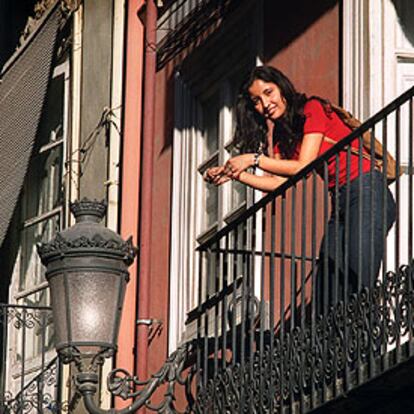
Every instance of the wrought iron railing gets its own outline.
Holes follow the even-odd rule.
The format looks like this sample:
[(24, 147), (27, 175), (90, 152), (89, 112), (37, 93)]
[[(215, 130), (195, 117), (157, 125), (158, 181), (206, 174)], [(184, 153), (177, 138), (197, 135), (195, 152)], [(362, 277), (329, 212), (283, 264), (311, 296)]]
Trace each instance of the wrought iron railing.
[[(193, 408), (195, 412), (304, 413), (315, 409), (378, 376), (414, 355), (413, 242), (413, 87), (272, 193), (265, 197), (199, 247), (199, 306), (189, 316), (187, 323), (195, 335), (195, 371), (197, 375), (196, 397)], [(385, 176), (376, 174), (373, 163), (362, 179), (362, 133), (371, 131), (372, 143), (376, 136), (397, 161), (395, 182), (389, 185)], [(335, 167), (335, 185), (328, 188), (328, 171), (342, 156), (347, 162), (345, 186), (340, 185), (339, 168)], [(358, 157), (358, 178), (351, 181), (350, 172), (351, 157)], [(350, 250), (359, 247), (357, 270), (349, 264)], [(393, 202), (387, 193), (388, 184), (394, 196), (396, 217), (391, 229)], [(332, 208), (332, 203), (338, 206), (339, 197), (343, 197), (343, 212)], [(352, 154), (350, 144), (358, 141), (359, 155)], [(355, 193), (359, 202), (356, 212), (350, 208)], [(362, 250), (364, 236), (369, 238), (368, 249)], [(352, 215), (358, 215), (356, 225), (351, 225)], [(373, 260), (379, 253), (380, 270)], [(358, 233), (356, 245), (350, 244)], [(328, 253), (320, 254), (319, 245)], [(380, 211), (380, 219), (373, 218)], [(367, 220), (367, 203), (370, 209)]]
[(0, 304), (0, 356), (1, 360), (0, 373), (0, 413), (10, 414), (49, 413), (59, 413), (68, 409), (61, 404), (60, 388), (61, 382), (60, 365), (53, 347), (52, 339), (53, 335), (52, 329), (51, 308)]

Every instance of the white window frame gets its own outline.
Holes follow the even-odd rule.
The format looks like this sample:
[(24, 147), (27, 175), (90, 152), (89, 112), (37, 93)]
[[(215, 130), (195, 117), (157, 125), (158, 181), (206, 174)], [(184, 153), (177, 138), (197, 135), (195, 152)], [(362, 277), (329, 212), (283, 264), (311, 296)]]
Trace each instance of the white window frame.
[[(63, 75), (63, 105), (62, 136), (59, 140), (43, 145), (39, 150), (39, 154), (52, 149), (57, 146), (62, 145), (62, 169), (61, 184), (65, 185), (67, 150), (68, 124), (70, 80), (70, 64), (68, 59), (53, 69), (52, 79)], [(7, 389), (13, 392), (18, 392), (20, 388), (21, 369), (21, 361), (18, 361), (17, 356), (21, 348), (21, 340), (19, 332), (13, 331), (11, 336), (8, 339), (8, 347), (10, 350), (10, 356), (6, 375), (8, 380)], [(10, 302), (19, 305), (24, 298), (49, 288), (47, 281), (43, 281), (35, 285), (31, 284), (25, 289), (19, 290), (20, 278), (19, 254), (18, 254), (12, 276), (12, 281), (9, 292)], [(65, 204), (67, 193), (63, 190), (63, 196), (62, 205), (37, 216), (31, 217), (23, 222), (22, 231), (32, 226), (59, 215), (61, 229), (65, 228), (66, 222), (64, 215)], [(24, 374), (28, 381), (31, 375), (36, 375), (41, 365), (41, 354), (35, 354), (34, 356), (25, 360), (25, 370)], [(55, 349), (50, 349), (45, 353), (44, 359), (46, 365), (55, 355)], [(48, 302), (51, 298), (47, 292)]]
[[(174, 129), (172, 152), (173, 156), (172, 200), (170, 251), (170, 280), (169, 333), (169, 352), (173, 352), (184, 338), (187, 314), (198, 302), (199, 295), (198, 276), (198, 256), (195, 251), (197, 244), (214, 232), (214, 226), (201, 235), (201, 217), (195, 214), (195, 204), (200, 202), (202, 195), (201, 189), (204, 184), (201, 175), (197, 172), (200, 147), (195, 149), (194, 144), (202, 139), (201, 130), (193, 126), (184, 130)], [(216, 39), (211, 43), (214, 48), (219, 48), (224, 59), (216, 61), (224, 71), (219, 71), (229, 79), (232, 79), (252, 64), (261, 64), (259, 56), (263, 56), (263, 16), (264, 0), (257, 0), (252, 3), (248, 3), (245, 8), (244, 24), (249, 24), (249, 35), (242, 41), (232, 35), (224, 42)], [(218, 203), (223, 213), (219, 217), (217, 228), (221, 227), (234, 218), (249, 205), (263, 196), (263, 192), (247, 190), (247, 203), (231, 212), (232, 185), (227, 183), (223, 187)], [(201, 125), (201, 109), (190, 90), (182, 81), (178, 73), (175, 85), (175, 106), (176, 125), (190, 115), (183, 110), (185, 101), (191, 103), (194, 110), (193, 119), (198, 119), (194, 124)], [(232, 131), (230, 125), (231, 110), (223, 106), (221, 131), (228, 138), (218, 146), (223, 145), (220, 163), (225, 162), (229, 155), (225, 149), (229, 147)], [(167, 31), (172, 29), (170, 16), (159, 25), (158, 33), (161, 39)], [(197, 95), (205, 93), (204, 85), (217, 83), (217, 79), (206, 79), (205, 75), (202, 80), (203, 85), (197, 84)], [(227, 55), (222, 51), (226, 47), (239, 52), (235, 61), (233, 53), (229, 53), (229, 62), (225, 62)], [(257, 262), (257, 274), (260, 274), (261, 261), (259, 256)], [(259, 236), (256, 240), (256, 249), (261, 249), (261, 241)], [(212, 76), (217, 76), (219, 68), (215, 66)], [(260, 289), (258, 282), (255, 291), (257, 296)], [(206, 50), (206, 56), (214, 49)], [(261, 226), (261, 219), (255, 221)], [(184, 12), (190, 11), (184, 7)], [(183, 5), (188, 0), (183, 0)], [(200, 80), (199, 74), (196, 78)]]
[[(43, 146), (39, 149), (39, 154), (55, 147), (55, 146), (62, 145), (62, 175), (61, 179), (63, 184), (66, 173), (65, 168), (65, 161), (67, 158), (67, 141), (68, 119), (69, 93), (69, 78), (70, 74), (69, 67), (69, 61), (66, 61), (55, 67), (52, 75), (52, 79), (60, 76), (64, 76), (63, 117), (62, 134), (62, 138), (58, 141), (47, 144)], [(47, 281), (43, 281), (40, 285), (32, 286), (24, 290), (19, 290), (19, 287), (15, 285), (15, 282), (19, 283), (20, 276), (15, 273), (20, 273), (20, 269), (16, 268), (12, 278), (11, 293), (10, 297), (13, 298), (13, 303), (19, 304), (19, 300), (38, 291), (47, 287)], [(60, 215), (60, 219), (62, 230), (66, 225), (63, 213), (65, 206), (65, 200), (64, 199), (62, 205), (55, 208), (38, 216), (31, 217), (30, 219), (25, 220), (22, 226), (25, 229), (31, 226), (47, 220), (55, 216)]]
[[(233, 187), (232, 183), (227, 183), (219, 188), (218, 201), (218, 220), (208, 228), (203, 228), (203, 222), (202, 211), (196, 207), (204, 204), (204, 191), (206, 184), (203, 180), (202, 173), (214, 158), (220, 164), (224, 163), (230, 156), (230, 150), (232, 146), (233, 122), (231, 89), (226, 80), (216, 89), (220, 91), (220, 105), (218, 150), (207, 157), (205, 162), (202, 162), (204, 154), (202, 109), (199, 100), (191, 95), (191, 91), (183, 84), (177, 72), (175, 85), (176, 91), (176, 125), (185, 122), (192, 126), (183, 130), (176, 127), (174, 131), (173, 152), (172, 215), (170, 267), (170, 276), (171, 286), (170, 290), (169, 349), (171, 353), (184, 337), (186, 314), (198, 304), (199, 297), (198, 274), (198, 259), (195, 251), (197, 244), (203, 241), (246, 208), (248, 200), (232, 209), (232, 198)], [(191, 108), (185, 109), (180, 113), (179, 108)]]

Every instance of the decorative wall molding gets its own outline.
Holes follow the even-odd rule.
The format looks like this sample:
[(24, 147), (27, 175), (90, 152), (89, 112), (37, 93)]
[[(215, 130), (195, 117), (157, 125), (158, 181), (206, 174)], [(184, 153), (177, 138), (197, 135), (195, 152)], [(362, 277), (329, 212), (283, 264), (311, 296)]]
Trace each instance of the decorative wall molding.
[(51, 10), (54, 5), (59, 1), (61, 9), (65, 14), (71, 13), (77, 10), (81, 4), (82, 0), (40, 0), (34, 5), (33, 16), (28, 17), (26, 24), (19, 39), (19, 47), (23, 45), (23, 44), (36, 29), (39, 23), (47, 13), (47, 12)]

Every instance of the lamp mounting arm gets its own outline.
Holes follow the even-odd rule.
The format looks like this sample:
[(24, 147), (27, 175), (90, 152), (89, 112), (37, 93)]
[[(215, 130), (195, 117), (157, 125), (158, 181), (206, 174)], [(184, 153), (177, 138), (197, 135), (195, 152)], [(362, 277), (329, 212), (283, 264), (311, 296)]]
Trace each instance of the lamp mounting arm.
[[(175, 386), (177, 382), (181, 385), (185, 385), (187, 398), (193, 400), (191, 393), (191, 383), (194, 373), (191, 367), (185, 379), (183, 373), (188, 356), (190, 352), (191, 343), (181, 345), (174, 353), (172, 353), (168, 358), (160, 370), (145, 381), (141, 381), (136, 377), (130, 376), (128, 372), (122, 369), (116, 369), (110, 372), (107, 379), (107, 383), (108, 389), (114, 396), (118, 396), (125, 400), (131, 398), (135, 398), (132, 404), (125, 408), (119, 410), (113, 409), (104, 410), (97, 406), (94, 397), (98, 389), (99, 378), (97, 372), (80, 372), (75, 375), (75, 384), (77, 389), (83, 398), (85, 407), (90, 414), (130, 414), (145, 406), (149, 410), (160, 413), (171, 412), (177, 412), (174, 407), (175, 395)], [(161, 385), (167, 383), (167, 387), (162, 402), (155, 405), (151, 405), (151, 398), (154, 393)]]

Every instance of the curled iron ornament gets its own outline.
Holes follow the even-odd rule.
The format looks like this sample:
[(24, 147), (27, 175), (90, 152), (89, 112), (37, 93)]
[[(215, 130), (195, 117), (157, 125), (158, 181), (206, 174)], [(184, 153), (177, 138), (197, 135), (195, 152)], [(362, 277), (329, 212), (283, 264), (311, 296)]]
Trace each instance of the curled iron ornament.
[[(3, 401), (4, 406), (0, 407), (8, 414), (29, 414), (40, 411), (42, 412), (61, 413), (69, 411), (67, 402), (58, 401), (51, 393), (51, 388), (57, 389), (58, 383), (57, 369), (58, 361), (56, 357), (37, 375), (30, 380), (20, 392), (14, 395), (9, 391), (4, 392)], [(47, 387), (50, 391), (45, 391), (42, 387)]]
[[(194, 376), (194, 366), (189, 367), (187, 377), (183, 378), (183, 372), (186, 368), (185, 364), (193, 346), (191, 342), (181, 346), (173, 353), (170, 356), (159, 371), (146, 380), (141, 380), (135, 376), (131, 376), (126, 370), (118, 368), (110, 372), (107, 378), (107, 386), (112, 395), (125, 399), (135, 398), (133, 402), (129, 407), (119, 410), (112, 409), (108, 410), (104, 410), (98, 407), (95, 402), (93, 397), (98, 389), (98, 376), (96, 372), (82, 368), (79, 373), (75, 375), (75, 386), (84, 399), (84, 403), (89, 413), (94, 414), (121, 414), (133, 412), (143, 407), (159, 413), (179, 413), (175, 406), (175, 388), (176, 384), (186, 385), (186, 393), (191, 392), (191, 383)], [(167, 384), (162, 401), (156, 404), (151, 403), (151, 399), (154, 393), (160, 386)]]
[[(324, 315), (318, 315), (313, 326), (296, 327), (291, 331), (285, 332), (275, 331), (273, 342), (256, 348), (252, 355), (252, 363), (247, 356), (243, 364), (239, 362), (217, 370), (208, 377), (207, 381), (201, 381), (197, 393), (195, 412), (233, 412), (225, 409), (230, 399), (236, 399), (232, 403), (240, 413), (247, 412), (249, 406), (261, 407), (258, 412), (271, 412), (291, 405), (302, 395), (305, 401), (312, 397), (318, 400), (326, 388), (345, 391), (346, 387), (344, 380), (346, 374), (362, 368), (363, 377), (351, 376), (350, 381), (366, 381), (369, 376), (364, 370), (371, 356), (375, 358), (388, 351), (390, 345), (399, 346), (404, 335), (414, 331), (414, 296), (412, 290), (414, 280), (413, 267), (401, 266), (397, 272), (389, 272), (383, 280), (377, 280), (372, 288), (364, 288), (358, 293), (350, 295), (347, 303), (339, 302)], [(237, 393), (230, 392), (232, 382)]]

